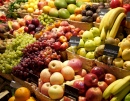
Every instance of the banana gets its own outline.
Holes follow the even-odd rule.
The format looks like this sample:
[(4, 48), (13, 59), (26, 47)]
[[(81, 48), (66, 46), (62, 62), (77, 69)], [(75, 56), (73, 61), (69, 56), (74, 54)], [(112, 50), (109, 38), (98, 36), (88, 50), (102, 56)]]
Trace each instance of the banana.
[(103, 16), (103, 17), (100, 24), (99, 28), (100, 32), (103, 28), (104, 26), (104, 28), (108, 27), (108, 23), (107, 25), (108, 21), (108, 20), (111, 14), (113, 9), (109, 11)]
[(126, 16), (125, 13), (120, 13), (115, 22), (111, 30), (110, 29), (109, 37), (115, 38), (115, 37), (117, 33), (122, 20), (124, 20), (122, 19)]
[(108, 99), (111, 95), (111, 91), (113, 87), (119, 83), (122, 79), (119, 79), (113, 82), (107, 87), (103, 93), (103, 97), (104, 99)]
[(117, 18), (120, 13), (124, 13), (125, 12), (124, 9), (125, 8), (120, 7), (114, 8), (110, 16), (109, 14), (109, 18), (110, 17), (108, 21), (107, 19), (109, 27), (110, 30), (113, 26)]
[(100, 36), (102, 42), (104, 42), (106, 38), (107, 33), (106, 32), (105, 28), (103, 26), (103, 30), (102, 28)]
[(106, 38), (110, 37), (109, 36), (110, 30), (108, 30), (107, 33)]
[(124, 77), (121, 81), (120, 79), (120, 83), (114, 87), (112, 88), (111, 93), (114, 95), (118, 93), (123, 90), (126, 86), (130, 85), (130, 76), (128, 76)]
[(127, 86), (120, 92), (115, 95), (110, 101), (122, 101), (122, 100), (127, 94), (130, 90), (130, 85)]

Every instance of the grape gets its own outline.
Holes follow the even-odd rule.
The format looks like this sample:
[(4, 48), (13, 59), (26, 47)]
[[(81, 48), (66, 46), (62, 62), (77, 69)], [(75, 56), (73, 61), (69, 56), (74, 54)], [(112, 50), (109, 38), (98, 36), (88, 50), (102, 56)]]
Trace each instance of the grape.
[(26, 33), (24, 33), (22, 34), (16, 35), (16, 38), (13, 39), (12, 42), (8, 43), (10, 44), (7, 44), (5, 52), (6, 53), (0, 54), (0, 65), (1, 63), (0, 69), (2, 72), (3, 73), (10, 73), (12, 72), (12, 68), (17, 65), (20, 61), (23, 54), (22, 50), (29, 44), (33, 43), (33, 42), (37, 39), (33, 38), (33, 36)]

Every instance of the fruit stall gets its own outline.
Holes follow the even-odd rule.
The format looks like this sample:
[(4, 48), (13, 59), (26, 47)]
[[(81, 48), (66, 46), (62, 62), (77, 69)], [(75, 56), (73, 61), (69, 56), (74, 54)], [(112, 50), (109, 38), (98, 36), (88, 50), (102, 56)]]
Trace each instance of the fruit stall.
[(130, 101), (130, 33), (130, 0), (0, 0), (0, 101)]

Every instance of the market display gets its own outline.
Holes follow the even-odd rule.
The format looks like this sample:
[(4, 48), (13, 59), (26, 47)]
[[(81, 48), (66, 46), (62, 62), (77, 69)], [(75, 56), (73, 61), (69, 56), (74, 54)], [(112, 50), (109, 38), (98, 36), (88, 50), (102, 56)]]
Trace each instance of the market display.
[(0, 1), (0, 76), (10, 81), (10, 87), (15, 89), (14, 95), (10, 96), (9, 101), (129, 101), (130, 97), (130, 56), (129, 58), (130, 50), (130, 2), (126, 1), (118, 0), (104, 1), (91, 1), (69, 0), (14, 0), (8, 1)]

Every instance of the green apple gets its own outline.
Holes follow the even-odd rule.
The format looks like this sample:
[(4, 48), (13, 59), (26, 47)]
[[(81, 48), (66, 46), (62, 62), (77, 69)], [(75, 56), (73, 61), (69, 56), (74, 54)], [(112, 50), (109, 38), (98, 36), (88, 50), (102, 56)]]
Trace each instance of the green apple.
[(86, 49), (84, 48), (80, 48), (77, 50), (77, 54), (82, 56), (85, 57), (87, 52), (86, 53)]
[(89, 31), (85, 31), (82, 36), (83, 41), (84, 40), (91, 39), (95, 38), (93, 36), (93, 33)]
[(89, 59), (94, 59), (95, 57), (94, 53), (95, 52), (91, 51), (87, 53), (85, 57)]
[(88, 40), (86, 41), (84, 46), (87, 51), (91, 51), (95, 50), (96, 46), (94, 41), (92, 40)]
[(99, 36), (100, 36), (100, 32), (99, 28), (95, 27), (92, 27), (90, 30), (90, 32), (92, 32), (94, 37)]
[(71, 46), (66, 50), (72, 51), (70, 52), (76, 53), (77, 51), (77, 46)]
[(97, 37), (94, 37), (94, 41), (96, 46), (102, 45), (101, 44), (101, 38), (99, 36), (95, 36)]
[(80, 40), (78, 47), (84, 47), (84, 41), (85, 40), (81, 39)]

